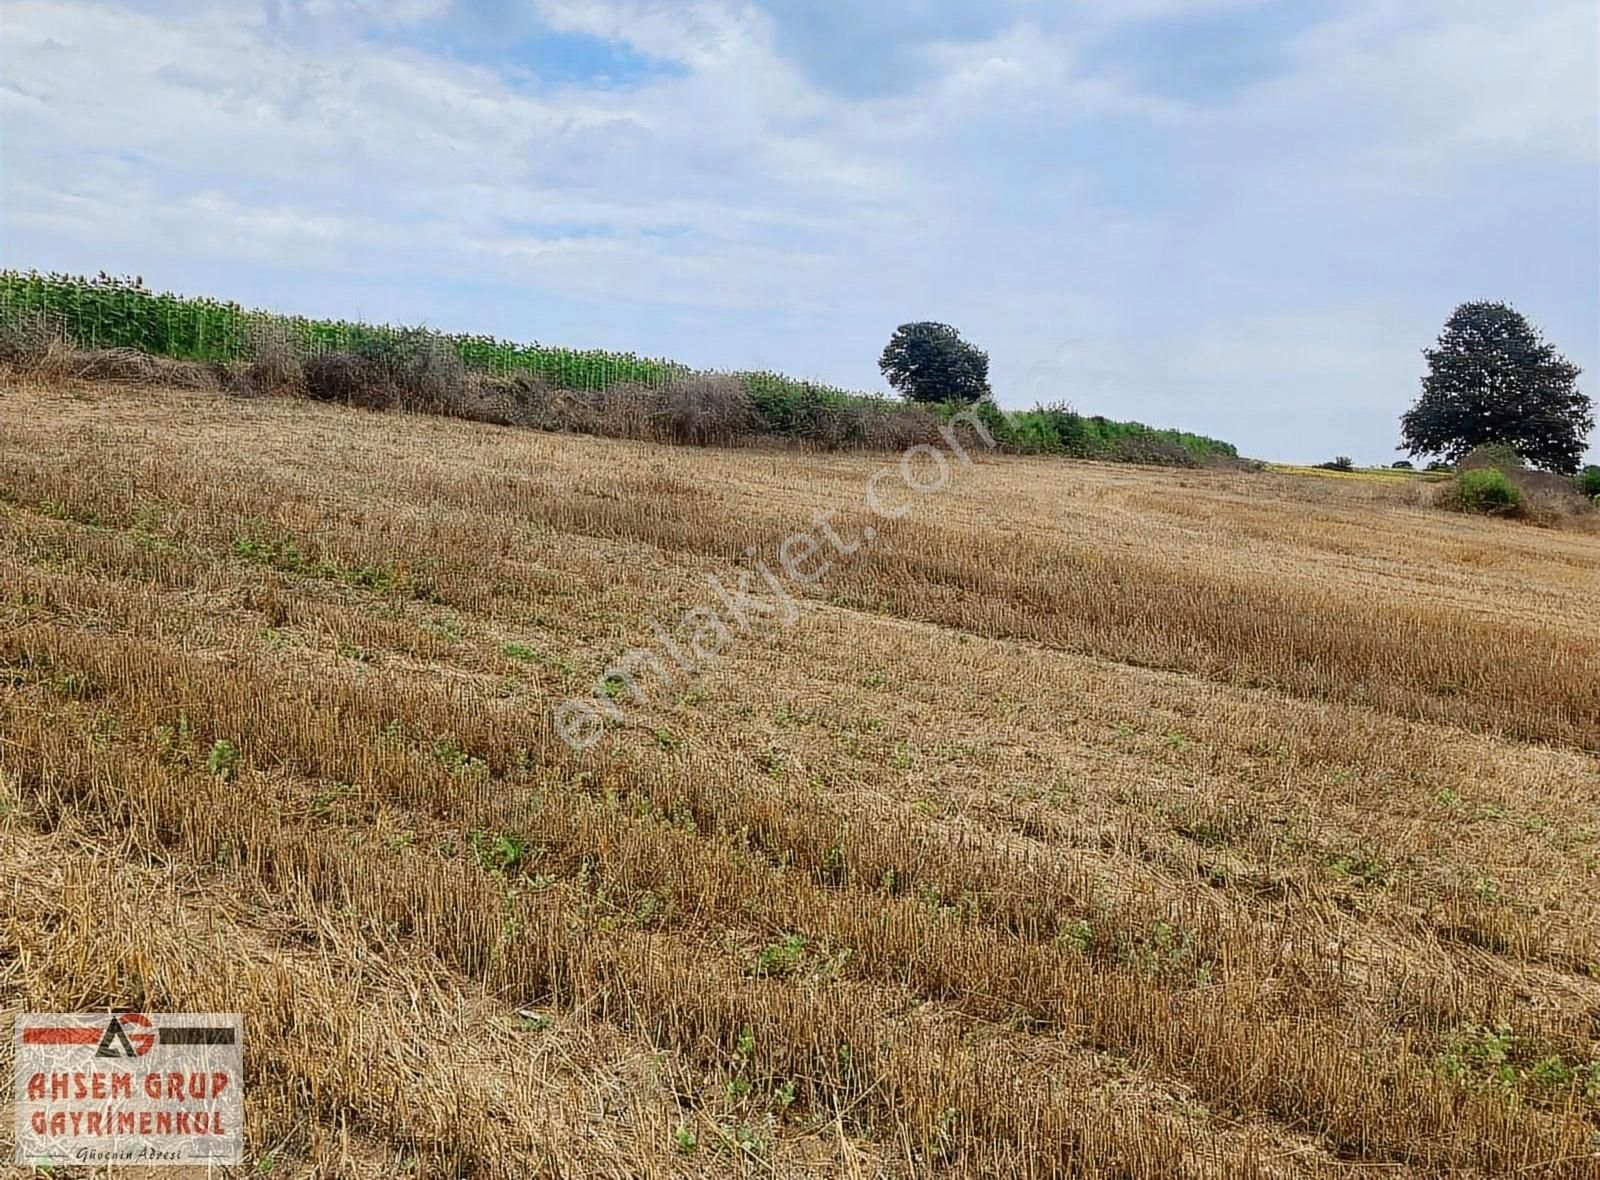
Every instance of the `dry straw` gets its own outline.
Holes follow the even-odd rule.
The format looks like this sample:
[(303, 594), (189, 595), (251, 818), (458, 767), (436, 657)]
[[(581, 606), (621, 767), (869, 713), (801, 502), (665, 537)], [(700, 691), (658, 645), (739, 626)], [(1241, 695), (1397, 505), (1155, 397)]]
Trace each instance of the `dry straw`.
[(737, 396), (551, 407), (558, 394), (519, 388), (499, 414), (611, 413), (612, 441), (149, 384), (77, 384), (54, 375), (9, 381), (0, 456), (0, 857), (14, 890), (0, 921), (0, 973), (11, 1007), (244, 1010), (252, 1030), (249, 1107), (253, 1167), (299, 1175), (1284, 1176), (1594, 1176), (1600, 1062), (1599, 703), (1600, 557), (1587, 534), (1437, 513), (1390, 491), (1259, 472), (1169, 473), (988, 457), (928, 515), (886, 524), (880, 543), (815, 586), (809, 625), (737, 646), (723, 665), (642, 709), (591, 754), (570, 752), (543, 719), (661, 611), (694, 605), (707, 572), (729, 572), (829, 508), (846, 536), (868, 525), (859, 490), (881, 457), (718, 448), (741, 429)]

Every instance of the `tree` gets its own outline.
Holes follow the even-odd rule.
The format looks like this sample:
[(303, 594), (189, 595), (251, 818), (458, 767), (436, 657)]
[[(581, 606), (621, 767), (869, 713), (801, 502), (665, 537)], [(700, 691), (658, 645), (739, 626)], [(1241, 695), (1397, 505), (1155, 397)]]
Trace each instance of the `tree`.
[(1586, 437), (1595, 424), (1592, 402), (1575, 387), (1581, 370), (1561, 356), (1522, 315), (1505, 303), (1477, 301), (1460, 304), (1449, 318), (1435, 348), (1423, 352), (1429, 364), (1418, 400), (1402, 417), (1402, 449), (1413, 456), (1443, 455), (1453, 463), (1480, 445), (1507, 444), (1532, 465), (1568, 474), (1576, 472)]
[(989, 396), (988, 370), (989, 360), (987, 353), (964, 340), (956, 329), (942, 323), (918, 322), (904, 324), (897, 328), (880, 357), (880, 369), (892, 387), (910, 400), (927, 403), (944, 402), (970, 402)]

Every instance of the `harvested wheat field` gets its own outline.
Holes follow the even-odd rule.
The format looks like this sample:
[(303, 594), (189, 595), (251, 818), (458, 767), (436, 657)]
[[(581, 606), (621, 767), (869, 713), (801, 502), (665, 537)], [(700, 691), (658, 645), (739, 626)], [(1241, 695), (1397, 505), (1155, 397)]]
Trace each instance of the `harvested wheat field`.
[[(1425, 484), (1235, 471), (1164, 471), (1006, 457), (946, 458), (947, 489), (911, 497), (891, 456), (676, 448), (192, 390), (14, 382), (0, 393), (0, 1008), (19, 1011), (242, 1011), (247, 1025), (249, 1174), (338, 1176), (1597, 1177), (1600, 1161), (1600, 536), (1447, 514), (1424, 506)], [(774, 555), (821, 511), (841, 543), (784, 628), (771, 613), (727, 634), (714, 666), (689, 676), (659, 638)], [(600, 740), (577, 753), (557, 736), (551, 712), (569, 697), (602, 702)], [(600, 695), (591, 686), (632, 647), (657, 654)]]

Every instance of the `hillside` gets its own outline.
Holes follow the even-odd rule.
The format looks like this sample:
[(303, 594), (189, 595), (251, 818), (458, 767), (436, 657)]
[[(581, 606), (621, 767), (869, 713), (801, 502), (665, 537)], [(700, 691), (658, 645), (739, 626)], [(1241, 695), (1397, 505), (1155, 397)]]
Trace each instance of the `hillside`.
[[(251, 1159), (271, 1176), (1117, 1176), (1121, 1177), (1594, 1176), (1600, 1133), (1600, 554), (1592, 536), (1426, 510), (1420, 482), (1141, 468), (1021, 456), (941, 456), (949, 486), (918, 496), (891, 455), (674, 447), (194, 390), (15, 380), (0, 386), (0, 863), (0, 1003), (9, 1013), (113, 1007), (246, 1013)], [(828, 571), (765, 596), (746, 635), (718, 587), (763, 586), (793, 535), (823, 537)], [(601, 719), (598, 741), (576, 752), (551, 719), (573, 700)], [(692, 676), (677, 657), (693, 645), (719, 650)], [(931, 486), (938, 472), (926, 454), (908, 473)]]

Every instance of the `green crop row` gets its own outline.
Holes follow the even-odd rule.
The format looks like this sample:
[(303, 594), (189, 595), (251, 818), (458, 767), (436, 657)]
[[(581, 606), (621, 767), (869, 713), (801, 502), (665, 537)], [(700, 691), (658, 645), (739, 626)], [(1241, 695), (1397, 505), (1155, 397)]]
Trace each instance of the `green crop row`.
[[(100, 274), (94, 278), (4, 270), (0, 275), (0, 315), (9, 320), (28, 314), (40, 316), (76, 343), (87, 348), (132, 348), (177, 359), (226, 362), (250, 359), (261, 340), (281, 338), (302, 355), (316, 355), (414, 336), (416, 330), (346, 321), (315, 320), (248, 310), (236, 303), (153, 291), (138, 280)], [(632, 354), (519, 344), (484, 335), (430, 333), (455, 351), (468, 368), (501, 374), (531, 370), (559, 388), (594, 390), (627, 381), (657, 384), (672, 374), (688, 372), (682, 365)]]
[(131, 347), (155, 354), (202, 361), (238, 359), (246, 345), (248, 314), (236, 304), (150, 291), (137, 280), (126, 280), (102, 274), (92, 279), (63, 275), (0, 271), (0, 312), (11, 322), (25, 315), (40, 316), (80, 345), (93, 348)]
[[(675, 362), (624, 353), (522, 344), (482, 335), (444, 333), (340, 320), (315, 320), (246, 309), (237, 303), (154, 291), (137, 278), (0, 271), (0, 323), (14, 324), (27, 317), (46, 323), (79, 346), (90, 348), (134, 348), (154, 355), (204, 362), (249, 361), (266, 341), (282, 341), (302, 357), (386, 345), (415, 346), (419, 331), (455, 352), (466, 368), (495, 374), (532, 373), (558, 389), (597, 391), (623, 383), (659, 384), (693, 371)], [(1063, 406), (1042, 406), (1003, 417), (991, 407), (992, 427), (1010, 450), (1150, 462), (1189, 461), (1237, 457), (1236, 449), (1228, 443), (1185, 432), (1080, 415)], [(888, 399), (762, 371), (741, 371), (730, 375), (743, 383), (767, 431), (804, 435), (819, 416), (844, 407), (882, 408)]]

